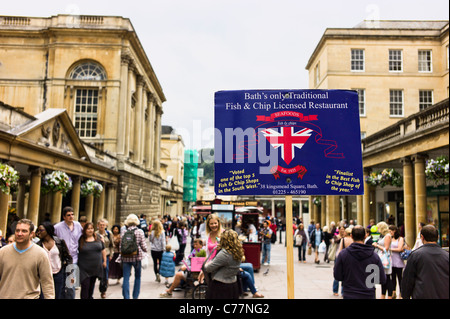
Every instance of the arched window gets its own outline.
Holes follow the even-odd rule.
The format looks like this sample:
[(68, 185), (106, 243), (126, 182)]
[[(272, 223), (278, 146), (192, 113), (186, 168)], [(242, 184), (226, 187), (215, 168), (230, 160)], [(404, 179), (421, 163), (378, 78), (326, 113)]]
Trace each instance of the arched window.
[[(84, 83), (77, 87), (75, 92), (74, 111), (74, 126), (81, 138), (95, 138), (97, 135), (98, 114), (101, 96), (99, 90), (98, 83)], [(75, 66), (69, 75), (69, 80), (96, 81), (107, 80), (105, 69), (99, 64), (92, 61), (85, 61)]]
[(85, 62), (76, 66), (72, 71), (69, 76), (70, 79), (77, 80), (93, 80), (95, 81), (106, 80), (106, 73), (103, 67), (97, 63), (93, 62)]

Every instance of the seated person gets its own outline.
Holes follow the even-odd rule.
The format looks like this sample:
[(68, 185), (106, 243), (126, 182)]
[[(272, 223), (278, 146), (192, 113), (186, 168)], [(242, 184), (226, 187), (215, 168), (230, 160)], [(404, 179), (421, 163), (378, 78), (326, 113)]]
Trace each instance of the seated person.
[[(187, 269), (186, 265), (183, 264), (175, 275), (174, 279), (172, 283), (165, 292), (160, 294), (160, 298), (168, 298), (172, 297), (172, 294), (175, 289), (186, 280), (187, 276)], [(195, 257), (198, 252), (202, 249), (203, 249), (203, 241), (199, 238), (198, 238), (194, 240), (193, 249), (188, 258), (191, 259), (189, 258)]]

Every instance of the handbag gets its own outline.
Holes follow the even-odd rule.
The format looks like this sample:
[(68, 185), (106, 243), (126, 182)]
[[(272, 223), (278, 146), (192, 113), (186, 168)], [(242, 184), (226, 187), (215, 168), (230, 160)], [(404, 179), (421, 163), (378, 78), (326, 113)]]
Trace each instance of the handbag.
[(330, 248), (328, 256), (328, 260), (333, 261), (335, 260), (337, 247), (337, 243), (333, 243)]
[(298, 234), (297, 236), (296, 234), (295, 241), (295, 245), (296, 247), (300, 247), (302, 245), (303, 237), (302, 235)]
[(390, 269), (391, 265), (391, 260), (390, 251), (387, 251), (384, 249), (378, 251), (378, 255), (380, 258), (384, 269)]
[(406, 243), (405, 241), (404, 247), (403, 245), (404, 249), (400, 254), (400, 256), (402, 260), (407, 260), (410, 255), (412, 251), (411, 249), (408, 249), (409, 247)]

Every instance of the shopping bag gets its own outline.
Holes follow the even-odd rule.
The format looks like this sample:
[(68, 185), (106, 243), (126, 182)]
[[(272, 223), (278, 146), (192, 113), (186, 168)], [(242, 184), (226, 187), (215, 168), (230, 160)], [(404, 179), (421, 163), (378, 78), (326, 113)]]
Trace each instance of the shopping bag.
[(323, 242), (321, 242), (318, 248), (318, 252), (321, 253), (325, 253), (326, 251), (326, 244)]
[(384, 249), (378, 251), (378, 254), (380, 258), (384, 269), (389, 270), (391, 266), (391, 260), (390, 251), (387, 251)]
[(145, 254), (142, 260), (141, 261), (141, 265), (142, 269), (146, 269), (147, 268), (149, 264), (148, 255)]
[(312, 250), (311, 246), (309, 246), (307, 252), (308, 255), (311, 255), (312, 254)]
[(191, 271), (194, 272), (200, 272), (203, 264), (206, 258), (207, 257), (192, 257), (191, 260)]
[(180, 250), (179, 249), (179, 243), (177, 238), (178, 237), (174, 235), (174, 236), (171, 237), (168, 244), (171, 246), (171, 250), (174, 251)]
[(337, 244), (335, 243), (333, 243), (330, 248), (329, 251), (328, 256), (328, 260), (333, 261), (334, 261), (336, 256)]

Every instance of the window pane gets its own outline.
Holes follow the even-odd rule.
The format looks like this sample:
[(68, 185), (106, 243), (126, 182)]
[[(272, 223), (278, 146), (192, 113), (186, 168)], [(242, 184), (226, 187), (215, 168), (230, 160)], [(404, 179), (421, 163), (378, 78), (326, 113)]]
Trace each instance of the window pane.
[(389, 71), (402, 71), (402, 51), (400, 50), (389, 50)]
[(418, 61), (419, 65), (418, 66), (418, 70), (421, 72), (431, 72), (431, 51), (429, 50), (419, 50), (418, 55)]
[(75, 109), (75, 126), (78, 132), (80, 137), (95, 137), (97, 133), (97, 120), (98, 98), (98, 89), (77, 89), (77, 95)]
[(422, 110), (426, 108), (431, 106), (433, 103), (433, 91), (431, 90), (420, 90), (419, 93), (419, 110)]
[(364, 69), (364, 50), (360, 49), (352, 49), (351, 52), (351, 70), (356, 71), (363, 71)]
[(403, 91), (401, 90), (390, 90), (390, 115), (393, 116), (403, 116)]

